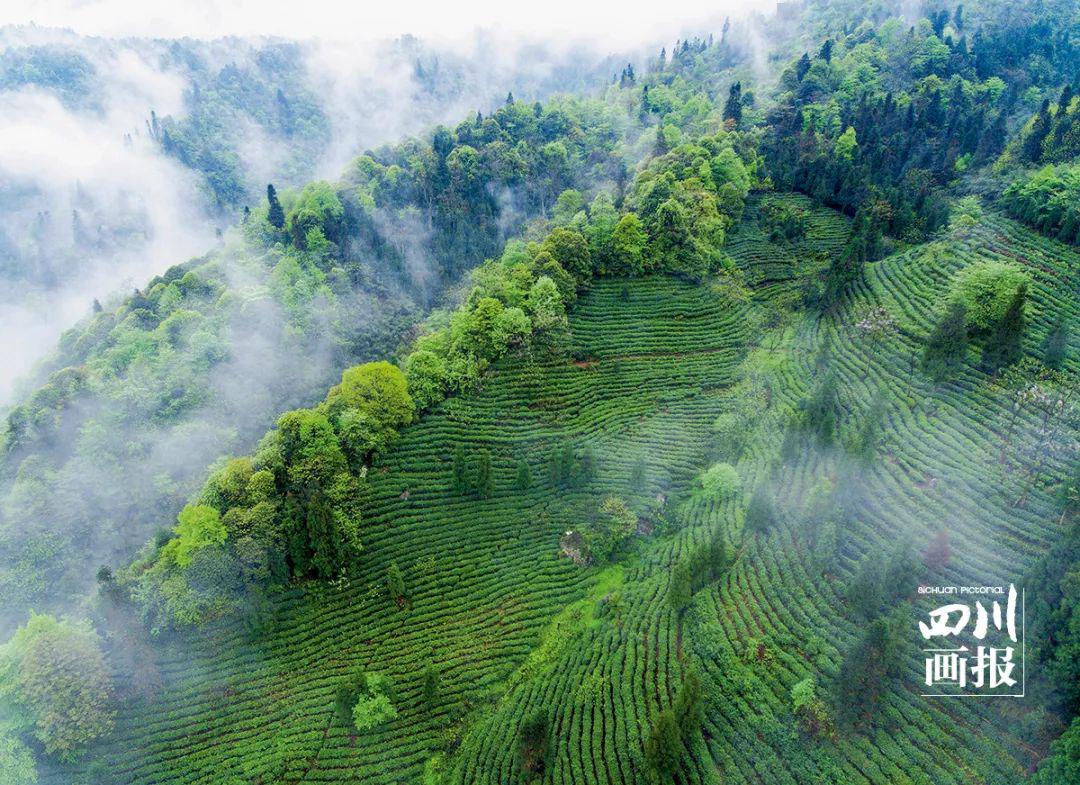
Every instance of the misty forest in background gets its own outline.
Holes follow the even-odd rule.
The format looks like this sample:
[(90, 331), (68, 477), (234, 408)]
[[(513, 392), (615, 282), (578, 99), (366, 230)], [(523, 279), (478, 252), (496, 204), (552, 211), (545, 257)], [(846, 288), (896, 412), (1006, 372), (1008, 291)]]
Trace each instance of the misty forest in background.
[[(759, 23), (772, 48), (766, 74), (748, 32), (735, 24), (623, 66), (601, 86), (531, 102), (509, 96), (495, 109), (359, 155), (335, 181), (266, 185), (255, 200), (231, 149), (228, 119), (238, 106), (312, 154), (328, 139), (318, 102), (287, 97), (289, 48), (267, 52), (263, 74), (223, 70), (194, 94), (188, 116), (149, 119), (154, 143), (198, 173), (220, 207), (243, 210), (213, 252), (174, 267), (65, 333), (33, 389), (7, 411), (0, 436), (0, 578), (7, 643), (0, 647), (0, 762), (13, 783), (534, 782), (1061, 784), (1080, 781), (1080, 212), (1080, 13), (1073, 2), (928, 4), (906, 21), (898, 4), (819, 1)], [(1028, 701), (935, 703), (909, 688), (922, 667), (909, 622), (930, 607), (917, 585), (1009, 581), (1028, 586)], [(80, 63), (59, 60), (51, 78), (78, 101)], [(35, 71), (7, 56), (4, 78)]]

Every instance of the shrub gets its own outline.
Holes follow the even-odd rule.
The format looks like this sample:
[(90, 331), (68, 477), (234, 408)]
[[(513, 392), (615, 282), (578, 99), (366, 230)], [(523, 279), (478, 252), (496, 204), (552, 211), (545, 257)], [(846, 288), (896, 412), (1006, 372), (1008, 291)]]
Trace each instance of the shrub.
[(948, 295), (948, 305), (958, 304), (964, 307), (967, 328), (976, 333), (990, 330), (1003, 319), (1018, 289), (1029, 281), (1028, 274), (1012, 264), (996, 261), (979, 261), (962, 269), (954, 276)]
[(703, 473), (700, 480), (703, 493), (706, 498), (717, 500), (724, 500), (739, 492), (741, 485), (741, 480), (736, 469), (729, 463), (719, 462), (712, 465), (707, 471)]

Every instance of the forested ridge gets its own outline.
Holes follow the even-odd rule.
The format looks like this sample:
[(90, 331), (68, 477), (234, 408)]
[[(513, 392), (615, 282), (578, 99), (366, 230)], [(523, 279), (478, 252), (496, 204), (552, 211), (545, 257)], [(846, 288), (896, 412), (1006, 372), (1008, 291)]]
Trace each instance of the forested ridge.
[[(1080, 22), (1072, 3), (929, 5), (913, 20), (886, 4), (814, 3), (772, 24), (774, 76), (763, 78), (737, 28), (677, 42), (593, 95), (517, 102), (356, 158), (337, 182), (267, 190), (214, 252), (175, 268), (63, 336), (49, 381), (6, 415), (0, 582), (13, 607), (60, 608), (80, 596), (77, 613), (9, 618), (13, 636), (0, 650), (0, 698), (11, 717), (0, 735), (0, 762), (17, 782), (416, 782), (1070, 783), (1077, 779), (1077, 517), (1080, 512), (1080, 263), (1068, 194)], [(918, 585), (1025, 584), (1028, 594), (1028, 698), (946, 702), (918, 695), (922, 660), (913, 624), (932, 604)], [(155, 474), (155, 452), (199, 444), (184, 477)]]

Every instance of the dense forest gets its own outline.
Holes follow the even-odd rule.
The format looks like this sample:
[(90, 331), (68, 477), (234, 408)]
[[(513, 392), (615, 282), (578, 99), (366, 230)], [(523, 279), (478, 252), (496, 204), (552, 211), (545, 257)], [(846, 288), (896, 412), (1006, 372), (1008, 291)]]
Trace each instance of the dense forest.
[[(223, 68), (193, 90), (183, 118), (152, 116), (147, 130), (163, 150), (197, 172), (222, 208), (243, 208), (214, 251), (176, 266), (64, 333), (38, 384), (6, 412), (0, 436), (0, 573), (6, 642), (0, 648), (0, 769), (10, 783), (601, 782), (1066, 785), (1080, 781), (1080, 211), (1079, 125), (1080, 11), (1071, 0), (909, 5), (819, 0), (682, 39), (573, 91), (534, 102), (514, 98), (352, 158), (338, 179), (266, 183), (255, 199), (230, 146), (236, 106), (294, 144), (300, 172), (329, 140), (318, 101), (290, 92), (289, 46), (260, 51), (257, 69)], [(938, 602), (921, 587), (1005, 584), (1025, 589), (1024, 696), (960, 702), (922, 694), (923, 644), (916, 625)], [(52, 78), (79, 101), (80, 63), (66, 60)], [(0, 74), (34, 73), (18, 54), (0, 56)]]

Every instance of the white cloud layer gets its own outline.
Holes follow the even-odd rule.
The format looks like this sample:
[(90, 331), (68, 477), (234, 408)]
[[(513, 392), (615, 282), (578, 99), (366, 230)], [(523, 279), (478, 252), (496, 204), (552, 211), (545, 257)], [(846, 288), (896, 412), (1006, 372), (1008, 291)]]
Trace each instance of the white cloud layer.
[(775, 7), (775, 0), (670, 0), (662, 3), (628, 2), (616, 0), (547, 0), (541, 3), (513, 3), (502, 0), (400, 0), (390, 3), (308, 0), (301, 3), (281, 0), (186, 0), (182, 3), (139, 0), (8, 0), (0, 14), (0, 22), (69, 27), (83, 34), (110, 36), (196, 37), (203, 38), (227, 35), (274, 35), (283, 37), (352, 40), (382, 39), (407, 33), (431, 39), (458, 38), (480, 26), (545, 38), (588, 39), (603, 47), (623, 47), (646, 41), (664, 40), (698, 24), (729, 14), (736, 16)]

